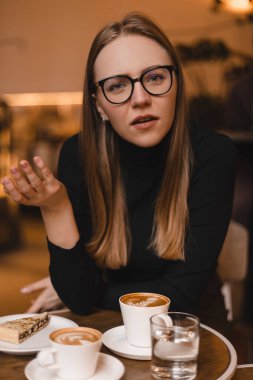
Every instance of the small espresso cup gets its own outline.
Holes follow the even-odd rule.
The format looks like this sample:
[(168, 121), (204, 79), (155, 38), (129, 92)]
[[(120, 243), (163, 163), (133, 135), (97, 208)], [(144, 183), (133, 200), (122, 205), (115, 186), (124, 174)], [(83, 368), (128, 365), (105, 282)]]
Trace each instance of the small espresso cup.
[(75, 327), (73, 328), (63, 328), (55, 331), (50, 334), (49, 337), (51, 347), (47, 349), (40, 351), (37, 356), (37, 360), (40, 366), (41, 366), (47, 370), (52, 371), (58, 376), (63, 379), (72, 380), (82, 380), (90, 378), (95, 373), (102, 340), (102, 333), (99, 331), (92, 328), (84, 327)]
[(153, 293), (137, 292), (139, 293), (131, 293), (121, 296), (119, 300), (121, 312), (126, 334), (126, 339), (128, 343), (134, 346), (141, 347), (151, 347), (150, 326), (150, 319), (154, 314), (163, 313), (167, 313), (170, 303), (170, 299), (164, 295)]

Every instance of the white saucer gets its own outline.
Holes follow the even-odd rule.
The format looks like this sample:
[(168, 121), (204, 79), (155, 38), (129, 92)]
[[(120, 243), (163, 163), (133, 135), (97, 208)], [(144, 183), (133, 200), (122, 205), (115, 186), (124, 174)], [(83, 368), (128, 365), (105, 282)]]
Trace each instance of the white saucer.
[[(107, 354), (99, 353), (99, 355), (96, 373), (91, 378), (90, 376), (89, 380), (119, 380), (124, 374), (125, 370), (124, 366), (121, 361)], [(38, 363), (36, 359), (31, 360), (26, 366), (24, 371), (25, 375), (28, 380), (63, 380), (55, 375), (53, 371), (51, 372), (42, 368)]]
[[(20, 355), (28, 355), (37, 353), (37, 352), (50, 346), (50, 342), (48, 337), (50, 333), (57, 329), (68, 327), (77, 327), (78, 325), (73, 321), (63, 317), (55, 315), (50, 315), (50, 319), (48, 325), (44, 328), (23, 342), (19, 344), (15, 344), (7, 342), (0, 340), (0, 351), (11, 354)], [(37, 315), (35, 314), (28, 313), (26, 314), (19, 314), (0, 317), (0, 323), (16, 319), (29, 317)]]
[(102, 339), (103, 343), (109, 350), (118, 355), (124, 357), (132, 359), (141, 360), (151, 360), (151, 348), (147, 348), (137, 347), (131, 345), (126, 341), (125, 332), (125, 328), (123, 324), (122, 326), (118, 326), (114, 328), (110, 329), (104, 333)]

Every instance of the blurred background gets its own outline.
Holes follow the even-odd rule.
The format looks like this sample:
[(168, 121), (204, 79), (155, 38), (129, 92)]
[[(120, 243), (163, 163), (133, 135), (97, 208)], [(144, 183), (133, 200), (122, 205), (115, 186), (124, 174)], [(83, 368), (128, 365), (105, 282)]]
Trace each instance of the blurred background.
[[(182, 61), (187, 87), (187, 98), (191, 117), (205, 127), (221, 131), (233, 138), (238, 154), (236, 187), (233, 211), (233, 219), (247, 230), (249, 237), (249, 247), (247, 253), (247, 273), (236, 295), (240, 300), (241, 310), (235, 318), (240, 337), (246, 330), (242, 355), (245, 360), (253, 359), (253, 312), (247, 305), (252, 302), (252, 268), (253, 182), (253, 84), (252, 78), (253, 60), (253, 5), (251, 0), (120, 0), (35, 0), (0, 0), (0, 178), (7, 174), (10, 165), (24, 158), (30, 159), (35, 154), (40, 154), (55, 173), (61, 142), (80, 129), (83, 77), (88, 50), (95, 34), (109, 21), (117, 20), (129, 11), (140, 11), (156, 20), (177, 48)], [(48, 257), (43, 226), (38, 209), (18, 207), (7, 200), (0, 186), (0, 315), (25, 312), (32, 297), (19, 294), (21, 287), (48, 274)], [(232, 115), (240, 101), (231, 101), (231, 94), (242, 80), (241, 99), (246, 98), (248, 118), (245, 122), (233, 123), (237, 117)]]

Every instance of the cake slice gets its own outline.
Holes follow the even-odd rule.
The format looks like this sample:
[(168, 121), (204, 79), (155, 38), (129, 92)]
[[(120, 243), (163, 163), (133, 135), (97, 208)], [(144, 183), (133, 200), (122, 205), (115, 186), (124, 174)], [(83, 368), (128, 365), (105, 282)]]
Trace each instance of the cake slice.
[(37, 332), (42, 329), (47, 325), (49, 321), (49, 317), (47, 312), (39, 314), (30, 317), (22, 318), (4, 322), (0, 324), (0, 340), (6, 341), (12, 343), (17, 344), (21, 343), (28, 338)]

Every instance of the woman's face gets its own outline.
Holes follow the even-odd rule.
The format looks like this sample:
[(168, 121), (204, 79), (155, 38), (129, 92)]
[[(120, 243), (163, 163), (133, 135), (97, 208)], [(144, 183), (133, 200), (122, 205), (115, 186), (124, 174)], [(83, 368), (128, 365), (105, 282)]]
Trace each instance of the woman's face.
[[(124, 139), (131, 143), (141, 147), (151, 147), (156, 145), (160, 142), (170, 129), (173, 122), (175, 111), (177, 88), (175, 73), (173, 71), (173, 83), (170, 91), (160, 96), (153, 96), (145, 91), (140, 82), (134, 83), (134, 90), (131, 98), (123, 104), (113, 104), (108, 101), (103, 94), (101, 87), (98, 87), (96, 95), (96, 107), (102, 118), (108, 119), (116, 132)], [(132, 78), (137, 78), (148, 69), (156, 66), (169, 65), (173, 64), (166, 50), (154, 40), (140, 35), (123, 35), (118, 38), (103, 48), (97, 57), (94, 66), (94, 78), (96, 82), (109, 77), (117, 75), (126, 75)]]

